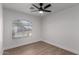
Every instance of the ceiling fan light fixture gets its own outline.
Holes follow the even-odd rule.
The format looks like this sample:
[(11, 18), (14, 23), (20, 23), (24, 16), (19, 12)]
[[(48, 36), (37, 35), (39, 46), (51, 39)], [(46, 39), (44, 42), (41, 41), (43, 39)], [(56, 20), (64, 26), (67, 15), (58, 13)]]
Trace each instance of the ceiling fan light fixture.
[(41, 14), (45, 13), (43, 11), (39, 11), (40, 15)]

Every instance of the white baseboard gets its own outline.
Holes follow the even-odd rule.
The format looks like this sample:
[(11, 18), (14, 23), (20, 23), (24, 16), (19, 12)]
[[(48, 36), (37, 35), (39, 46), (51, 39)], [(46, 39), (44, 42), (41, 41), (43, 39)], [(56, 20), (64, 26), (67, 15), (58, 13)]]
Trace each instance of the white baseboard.
[(72, 49), (62, 46), (58, 44), (53, 43), (47, 40), (44, 40), (42, 41), (55, 46), (66, 50), (76, 54), (79, 54), (79, 51)]

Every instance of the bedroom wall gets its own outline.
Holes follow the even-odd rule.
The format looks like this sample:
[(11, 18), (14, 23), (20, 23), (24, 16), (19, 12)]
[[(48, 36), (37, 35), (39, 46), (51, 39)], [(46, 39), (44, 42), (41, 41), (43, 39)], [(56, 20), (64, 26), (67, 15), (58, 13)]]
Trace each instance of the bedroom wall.
[(0, 2), (0, 56), (3, 52), (3, 49), (2, 51), (3, 48), (2, 46), (3, 42), (2, 44), (3, 40), (3, 21), (2, 10), (2, 4)]
[(43, 35), (42, 36), (44, 40), (42, 40), (51, 44), (62, 48), (68, 50), (77, 54), (79, 54), (79, 5), (68, 9), (66, 9), (60, 12), (54, 13), (50, 15), (44, 17), (43, 20)]
[[(4, 24), (4, 39), (3, 44), (4, 42), (3, 46), (4, 45), (3, 47), (4, 49), (8, 49), (16, 47), (27, 44), (35, 42), (40, 41), (40, 18), (35, 16), (30, 15), (16, 11), (5, 8), (3, 8), (3, 12)], [(32, 26), (33, 30), (32, 28), (32, 35), (33, 33), (32, 37), (19, 39), (12, 39), (12, 22), (13, 20), (17, 20), (18, 19), (23, 19), (32, 21)]]

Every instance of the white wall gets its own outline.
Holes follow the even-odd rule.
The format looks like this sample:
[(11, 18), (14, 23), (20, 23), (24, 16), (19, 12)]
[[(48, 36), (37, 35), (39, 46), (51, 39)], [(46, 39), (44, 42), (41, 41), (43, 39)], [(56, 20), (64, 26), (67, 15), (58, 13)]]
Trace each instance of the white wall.
[[(4, 45), (4, 49), (7, 49), (16, 47), (30, 43), (37, 42), (35, 41), (40, 41), (40, 19), (41, 18), (30, 15), (19, 12), (5, 8), (3, 10), (4, 26), (4, 42), (3, 40)], [(32, 21), (32, 29), (33, 27), (32, 32), (33, 35), (31, 36), (33, 37), (27, 38), (22, 39), (24, 38), (21, 39), (12, 39), (12, 22), (13, 20), (17, 20), (18, 19), (23, 19)]]
[(53, 45), (63, 48), (75, 53), (79, 54), (79, 6), (77, 6), (64, 10), (63, 11), (52, 14), (43, 18), (43, 38), (44, 40), (43, 41), (47, 42)]
[(2, 11), (2, 4), (0, 2), (0, 55), (1, 55), (3, 51), (1, 50), (4, 48), (2, 48), (3, 36), (3, 22)]

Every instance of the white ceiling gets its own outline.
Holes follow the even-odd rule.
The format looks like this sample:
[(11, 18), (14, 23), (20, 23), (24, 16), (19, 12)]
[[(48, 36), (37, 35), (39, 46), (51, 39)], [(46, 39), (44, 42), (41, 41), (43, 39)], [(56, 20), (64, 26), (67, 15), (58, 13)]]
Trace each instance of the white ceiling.
[[(13, 9), (14, 10), (22, 12), (33, 15), (38, 16), (39, 16), (41, 15), (37, 12), (30, 12), (33, 11), (29, 8), (32, 6), (32, 3), (4, 3), (3, 6), (5, 8)], [(62, 10), (72, 7), (78, 5), (78, 3), (52, 3), (52, 6), (48, 8), (48, 9), (52, 11), (52, 13), (61, 11)], [(51, 13), (45, 13), (41, 16), (46, 15)], [(36, 5), (40, 6), (37, 4), (36, 4)], [(33, 9), (36, 10), (36, 9), (37, 8)], [(44, 3), (44, 5), (45, 5), (45, 4)]]

